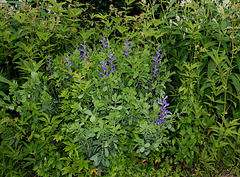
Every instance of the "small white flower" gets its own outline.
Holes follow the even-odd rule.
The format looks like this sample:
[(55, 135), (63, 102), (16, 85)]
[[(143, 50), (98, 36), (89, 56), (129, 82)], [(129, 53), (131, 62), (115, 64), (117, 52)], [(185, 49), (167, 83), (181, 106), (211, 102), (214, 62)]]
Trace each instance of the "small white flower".
[(227, 9), (228, 9), (231, 4), (230, 0), (223, 0), (223, 7)]
[(181, 20), (179, 16), (176, 14), (176, 18), (178, 22)]
[(179, 25), (175, 22), (171, 22), (175, 25), (177, 26)]
[(183, 0), (182, 0), (180, 4), (181, 5), (179, 6), (186, 7), (190, 4), (192, 4), (192, 0), (185, 0), (187, 1)]

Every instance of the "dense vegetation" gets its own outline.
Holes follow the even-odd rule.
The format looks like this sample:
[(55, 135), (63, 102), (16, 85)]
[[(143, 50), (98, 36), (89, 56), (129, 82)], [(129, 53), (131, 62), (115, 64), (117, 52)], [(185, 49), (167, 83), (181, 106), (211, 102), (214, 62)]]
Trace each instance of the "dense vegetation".
[(218, 176), (226, 174), (239, 175), (240, 161), (240, 109), (239, 105), (240, 95), (240, 0), (225, 1), (209, 0), (194, 1), (190, 0), (153, 1), (138, 1), (133, 0), (117, 1), (64, 1), (44, 0), (32, 1), (1, 1), (0, 6), (0, 65), (0, 176), (115, 176)]

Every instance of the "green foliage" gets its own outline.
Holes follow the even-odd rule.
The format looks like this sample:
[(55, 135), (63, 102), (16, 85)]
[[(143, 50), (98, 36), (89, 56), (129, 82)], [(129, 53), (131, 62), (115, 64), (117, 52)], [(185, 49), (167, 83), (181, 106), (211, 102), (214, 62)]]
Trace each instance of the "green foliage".
[[(221, 2), (205, 1), (137, 1), (131, 0), (119, 1), (49, 1), (29, 1), (25, 2), (9, 1), (0, 4), (0, 62), (1, 66), (0, 77), (0, 176), (91, 176), (95, 174), (107, 176), (218, 176), (227, 173), (239, 176), (239, 149), (240, 83), (239, 24), (240, 4), (238, 0)], [(173, 112), (165, 117), (166, 124), (155, 124), (162, 112), (161, 103), (164, 99), (163, 95), (168, 95), (169, 109)], [(152, 59), (157, 51), (162, 59), (158, 64), (157, 78), (153, 77), (157, 69)], [(109, 64), (105, 71), (101, 65), (101, 62)], [(115, 66), (111, 66), (110, 58)]]

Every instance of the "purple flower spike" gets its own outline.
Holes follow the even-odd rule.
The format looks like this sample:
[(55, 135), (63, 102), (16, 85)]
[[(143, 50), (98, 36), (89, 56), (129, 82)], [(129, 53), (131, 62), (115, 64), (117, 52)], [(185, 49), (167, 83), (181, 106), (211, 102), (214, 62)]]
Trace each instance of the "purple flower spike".
[(164, 113), (166, 109), (166, 107), (165, 109), (162, 105), (160, 108)]
[(163, 100), (163, 102), (165, 105), (166, 106), (170, 105), (165, 101), (167, 100)]
[(168, 110), (166, 110), (166, 112), (167, 114), (172, 113)]
[(49, 72), (51, 75), (53, 73), (50, 69)]

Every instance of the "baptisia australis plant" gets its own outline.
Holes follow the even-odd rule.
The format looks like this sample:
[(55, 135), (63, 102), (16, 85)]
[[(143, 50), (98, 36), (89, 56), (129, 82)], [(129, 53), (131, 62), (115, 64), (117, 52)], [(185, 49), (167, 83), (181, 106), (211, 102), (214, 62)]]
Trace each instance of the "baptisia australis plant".
[[(157, 47), (155, 51), (156, 52), (156, 56), (154, 56), (153, 61), (154, 61), (154, 65), (151, 70), (151, 76), (153, 77), (152, 80), (149, 80), (153, 83), (154, 83), (154, 79), (158, 76), (159, 70), (160, 69), (159, 66), (159, 62), (161, 62), (163, 58), (163, 54), (159, 53), (162, 52), (162, 49), (160, 49)], [(165, 52), (164, 55), (165, 56), (166, 56)]]
[(128, 37), (124, 39), (127, 41), (124, 43), (124, 44), (126, 48), (124, 49), (124, 53), (127, 58), (130, 56), (128, 55), (132, 53), (132, 51), (130, 49), (131, 40), (130, 42), (129, 39), (131, 38)]
[[(66, 70), (69, 70), (70, 72), (70, 67), (73, 65), (69, 59), (67, 56), (65, 60), (67, 61), (67, 65), (66, 63), (67, 67), (66, 65)], [(73, 77), (67, 72), (65, 72), (66, 76), (67, 74), (69, 78)]]
[(167, 103), (166, 99), (169, 97), (167, 96), (164, 97), (161, 93), (162, 100), (160, 100), (157, 102), (160, 106), (161, 111), (162, 113), (158, 115), (159, 119), (155, 122), (153, 123), (156, 124), (161, 124), (159, 123), (167, 124), (164, 118), (166, 118), (169, 113), (171, 113), (170, 111), (165, 108), (169, 106), (169, 103)]
[(102, 36), (101, 45), (102, 43), (103, 50), (101, 51), (105, 52), (105, 51), (108, 46), (108, 41), (107, 41), (105, 36)]
[[(166, 54), (162, 52), (162, 48), (161, 50), (159, 45), (155, 50), (156, 54), (153, 58), (154, 65), (152, 66), (151, 70), (151, 74), (152, 78), (149, 80), (151, 84), (155, 84), (155, 83), (157, 79), (157, 77), (159, 74), (162, 64), (161, 62), (162, 62), (164, 56), (166, 56)], [(152, 90), (149, 92), (154, 93), (154, 90)]]
[(80, 44), (80, 46), (84, 47), (82, 48), (77, 49), (83, 53), (79, 55), (79, 59), (91, 58), (90, 57), (88, 54), (87, 48), (85, 44)]
[[(102, 38), (104, 39), (101, 40), (104, 54), (104, 60), (109, 60), (105, 62), (103, 61), (100, 62), (101, 65), (103, 70), (100, 74), (101, 76), (99, 77), (104, 78), (104, 76), (109, 77), (109, 74), (114, 72), (117, 70), (114, 67), (114, 62), (116, 59), (117, 58), (113, 57), (115, 53), (116, 52), (110, 53), (110, 51), (108, 49), (108, 41), (105, 40), (107, 39), (103, 36)], [(107, 58), (106, 56), (107, 54)]]
[(52, 60), (51, 62), (52, 58), (51, 58), (47, 60), (47, 64), (48, 62), (46, 69), (47, 70), (48, 70), (51, 75), (53, 73), (52, 68), (53, 70)]
[[(56, 58), (61, 58), (60, 60), (56, 59), (55, 58), (53, 63), (51, 58), (47, 60), (47, 65), (46, 70), (51, 74), (53, 74), (53, 78), (61, 76), (65, 77), (63, 79), (69, 78), (67, 79), (69, 79), (73, 77), (73, 72), (78, 71), (83, 67), (89, 66), (90, 64), (90, 62), (86, 60), (90, 58), (90, 53), (87, 48), (84, 41), (84, 43), (76, 46), (74, 52), (70, 57), (68, 53), (63, 57), (58, 57)], [(58, 70), (59, 68), (61, 72), (61, 75)], [(58, 60), (60, 62), (55, 62)], [(83, 66), (81, 65), (84, 64)], [(53, 65), (54, 63), (54, 67)]]
[[(72, 63), (69, 58), (67, 54), (67, 57), (65, 58), (65, 62), (64, 60), (66, 68), (65, 69), (70, 72), (65, 72), (66, 75), (70, 78), (73, 76), (69, 73), (72, 73), (74, 69), (73, 68), (73, 67), (76, 69), (74, 70), (78, 69), (76, 67), (81, 63), (82, 59), (84, 60), (91, 57), (90, 56), (88, 53), (87, 46), (84, 44), (80, 44), (81, 47), (77, 49), (77, 46), (75, 52), (80, 52), (79, 57), (79, 59), (78, 58), (74, 59), (76, 58), (72, 58), (73, 60), (73, 63)], [(86, 63), (90, 63), (88, 62), (86, 61)], [(80, 61), (78, 60), (80, 59)], [(75, 65), (76, 65), (75, 67), (74, 66)], [(74, 64), (73, 66), (73, 64), (74, 63)]]
[[(170, 117), (171, 113), (166, 109), (169, 105), (167, 102), (167, 96), (162, 95), (164, 87), (159, 87), (160, 84), (164, 84), (170, 76), (165, 73), (166, 69), (162, 60), (163, 54), (160, 54), (160, 50), (156, 50), (156, 55), (154, 58), (154, 67), (149, 66), (147, 59), (149, 59), (150, 52), (146, 49), (146, 55), (139, 55), (139, 57), (134, 57), (135, 53), (134, 40), (131, 42), (130, 38), (126, 38), (123, 48), (113, 51), (109, 42), (106, 37), (102, 37), (101, 44), (100, 54), (97, 53), (96, 58), (101, 59), (96, 62), (92, 62), (93, 67), (101, 69), (96, 72), (91, 70), (85, 79), (85, 69), (81, 64), (86, 64), (91, 54), (87, 49), (86, 43), (78, 45), (72, 55), (63, 56), (61, 63), (54, 60), (54, 73), (59, 80), (55, 81), (60, 85), (60, 97), (62, 101), (61, 111), (65, 114), (61, 114), (61, 119), (66, 120), (61, 127), (60, 135), (63, 137), (71, 135), (74, 139), (73, 147), (65, 138), (63, 144), (65, 153), (64, 157), (69, 152), (65, 149), (79, 147), (76, 157), (80, 152), (83, 159), (89, 161), (93, 166), (98, 168), (99, 174), (107, 168), (122, 154), (121, 150), (128, 149), (131, 154), (148, 157), (151, 152), (159, 151), (159, 147), (163, 142), (165, 129), (170, 128), (164, 124), (171, 125)], [(139, 83), (147, 84), (146, 88), (142, 89), (135, 88), (135, 84), (128, 84), (129, 80), (122, 77), (138, 80), (138, 76), (134, 78), (131, 71), (132, 67), (128, 65), (128, 61), (134, 61), (136, 58), (136, 63), (140, 60), (145, 61), (140, 63), (137, 72), (144, 76), (144, 82), (140, 80)], [(149, 84), (153, 84), (152, 90), (156, 88), (156, 94), (147, 93)], [(122, 65), (117, 65), (116, 58), (123, 57)], [(70, 77), (74, 77), (68, 82), (61, 82), (67, 78), (65, 71)], [(91, 81), (94, 81), (94, 87), (88, 86)], [(152, 70), (152, 77), (145, 69)], [(126, 143), (122, 144), (122, 138), (123, 136)], [(149, 81), (153, 77), (155, 84)], [(79, 83), (78, 76), (83, 79)], [(57, 69), (60, 69), (61, 74), (57, 73)], [(99, 72), (102, 79), (99, 80)], [(68, 121), (77, 119), (75, 121)], [(132, 145), (134, 141), (135, 146)], [(118, 73), (112, 73), (117, 71)]]

